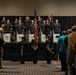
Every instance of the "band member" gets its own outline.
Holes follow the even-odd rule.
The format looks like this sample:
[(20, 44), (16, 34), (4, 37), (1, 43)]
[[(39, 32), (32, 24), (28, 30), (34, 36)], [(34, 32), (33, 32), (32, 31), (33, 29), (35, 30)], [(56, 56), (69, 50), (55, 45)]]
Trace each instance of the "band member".
[(4, 27), (4, 33), (10, 33), (12, 30), (12, 24), (11, 24), (9, 19), (8, 18), (7, 22)]
[(18, 19), (16, 18), (15, 17), (14, 26), (18, 24)]
[(46, 21), (46, 25), (44, 26), (45, 28), (44, 33), (47, 37), (50, 33), (50, 25), (48, 19)]
[(7, 23), (6, 22), (6, 21), (5, 17), (3, 17), (1, 23), (2, 25)]
[(51, 47), (50, 49), (50, 36), (47, 36), (46, 39), (46, 56), (47, 64), (50, 64), (51, 62), (51, 56), (50, 58), (51, 52), (53, 54), (55, 52), (52, 52), (53, 48)]
[(17, 20), (21, 20), (22, 24), (23, 22), (22, 17), (18, 17), (20, 18)]
[(20, 20), (23, 18), (19, 17), (19, 21)]
[(41, 30), (42, 22), (42, 20), (40, 16), (38, 16), (37, 25), (38, 23), (39, 32)]
[(18, 19), (16, 17), (13, 25), (12, 28), (14, 38), (17, 39), (15, 38), (16, 34), (16, 31), (18, 23)]
[(30, 29), (30, 33), (33, 34), (34, 34), (34, 20), (31, 20)]
[(54, 33), (60, 33), (61, 27), (60, 22), (59, 24), (58, 20), (57, 18), (54, 24)]
[(49, 23), (50, 22), (51, 16), (49, 14), (48, 19)]
[(50, 33), (51, 31), (53, 35), (54, 25), (53, 17), (52, 15), (49, 19), (50, 29)]
[(16, 33), (21, 34), (23, 33), (23, 24), (20, 19), (19, 22), (16, 28)]
[(22, 41), (20, 42), (21, 46), (21, 53), (20, 51), (21, 58), (20, 63), (23, 64), (24, 64), (24, 37), (22, 37)]
[(39, 43), (35, 42), (35, 40), (32, 40), (32, 44), (33, 54), (33, 64), (37, 64), (37, 54), (38, 44)]
[(30, 33), (30, 29), (31, 21), (29, 16), (26, 16), (26, 20), (24, 22), (24, 31), (26, 39), (27, 43), (28, 41), (28, 33)]
[(5, 17), (3, 17), (1, 22), (1, 26), (0, 27), (2, 27), (2, 32), (4, 32), (4, 27), (6, 23), (6, 21)]
[(41, 26), (42, 33), (44, 33), (46, 22), (47, 21), (43, 20), (42, 27)]
[(28, 33), (30, 29), (30, 27), (31, 21), (29, 16), (26, 16), (26, 19), (24, 23), (24, 32)]

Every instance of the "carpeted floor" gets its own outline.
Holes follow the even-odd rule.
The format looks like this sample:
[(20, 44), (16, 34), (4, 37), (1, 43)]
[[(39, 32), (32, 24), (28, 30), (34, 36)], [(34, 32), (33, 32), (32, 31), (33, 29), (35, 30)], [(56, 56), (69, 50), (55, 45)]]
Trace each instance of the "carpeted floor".
[(52, 61), (51, 64), (47, 64), (46, 61), (38, 61), (38, 63), (37, 64), (33, 64), (33, 62), (28, 61), (30, 62), (25, 62), (25, 64), (20, 64), (20, 62), (17, 62), (13, 61), (15, 62), (9, 61), (3, 61), (3, 64), (4, 68), (0, 71), (0, 75), (64, 75), (64, 72), (61, 72), (60, 69), (60, 61)]

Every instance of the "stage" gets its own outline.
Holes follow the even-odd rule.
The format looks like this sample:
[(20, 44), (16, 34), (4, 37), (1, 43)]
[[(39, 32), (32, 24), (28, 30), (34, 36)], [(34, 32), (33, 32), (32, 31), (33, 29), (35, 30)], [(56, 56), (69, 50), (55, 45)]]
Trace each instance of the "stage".
[[(20, 61), (20, 57), (21, 47), (19, 42), (8, 42), (10, 43), (5, 43), (4, 47), (3, 48), (3, 60), (9, 60), (16, 61)], [(31, 46), (31, 43), (24, 43), (24, 57), (25, 61), (32, 61), (33, 59), (33, 50)], [(40, 43), (38, 44), (37, 55), (37, 59), (40, 60), (46, 60), (46, 48), (45, 43)], [(55, 54), (49, 54), (51, 55), (51, 59), (55, 59)], [(56, 43), (54, 43), (54, 50), (52, 51), (56, 52)]]

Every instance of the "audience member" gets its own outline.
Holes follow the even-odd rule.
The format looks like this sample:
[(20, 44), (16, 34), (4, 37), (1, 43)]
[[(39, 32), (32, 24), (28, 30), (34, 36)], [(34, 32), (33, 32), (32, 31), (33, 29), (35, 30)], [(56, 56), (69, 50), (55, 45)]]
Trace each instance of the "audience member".
[(65, 61), (66, 59), (65, 54), (66, 56), (65, 47), (63, 50), (63, 46), (64, 40), (66, 36), (66, 31), (63, 31), (61, 36), (58, 38), (57, 45), (58, 50), (60, 59), (61, 61), (61, 70), (64, 71), (65, 71)]
[(58, 19), (57, 18), (54, 24), (54, 33), (59, 33), (61, 29), (61, 26), (59, 22), (58, 23)]
[(4, 68), (2, 66), (2, 62), (3, 50), (4, 41), (1, 36), (0, 34), (0, 69)]
[(65, 63), (65, 75), (68, 75), (68, 62), (67, 58), (68, 52), (68, 36), (72, 31), (73, 30), (69, 29), (67, 30), (67, 34), (64, 40), (64, 44), (63, 44), (65, 47), (65, 51), (66, 49), (65, 54), (66, 54), (65, 57), (66, 58)]
[(74, 64), (75, 56), (76, 51), (74, 46), (76, 41), (76, 26), (72, 26), (71, 30), (72, 28), (72, 33), (68, 35), (68, 61), (70, 73), (72, 75), (72, 65)]

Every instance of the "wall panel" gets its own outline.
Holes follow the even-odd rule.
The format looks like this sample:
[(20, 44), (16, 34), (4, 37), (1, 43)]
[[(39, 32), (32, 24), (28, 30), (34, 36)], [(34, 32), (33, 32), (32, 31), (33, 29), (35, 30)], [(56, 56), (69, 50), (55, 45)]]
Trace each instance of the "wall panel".
[(37, 15), (43, 15), (41, 16), (48, 15), (47, 12), (48, 12), (47, 9), (47, 0), (37, 0), (37, 2), (35, 3), (37, 3), (36, 7), (37, 11)]
[(48, 8), (47, 6), (48, 11), (47, 9), (48, 12), (46, 13), (49, 15), (53, 14), (54, 16), (58, 16), (58, 0), (48, 0), (47, 4)]
[(33, 15), (34, 13), (34, 9), (35, 5), (34, 0), (26, 0), (25, 11), (25, 15), (29, 16), (27, 15)]
[(58, 3), (59, 3), (58, 8), (58, 16), (69, 16), (70, 14), (69, 1), (70, 0), (59, 0)]
[(3, 12), (2, 15), (6, 16), (7, 14), (7, 16), (14, 15), (14, 0), (3, 0), (3, 4), (2, 8)]
[(26, 4), (25, 0), (15, 0), (15, 8), (14, 6), (15, 12), (14, 10), (15, 14), (13, 14), (17, 16), (21, 16), (25, 15), (26, 9), (25, 11)]
[(2, 15), (3, 11), (3, 1), (1, 0), (0, 3), (0, 15)]
[(76, 16), (76, 0), (70, 0), (70, 16)]
[(76, 0), (0, 0), (0, 16), (23, 16), (28, 15), (33, 16), (34, 14), (34, 9), (38, 10), (37, 11), (37, 15), (45, 16), (53, 14), (55, 16), (76, 16)]

